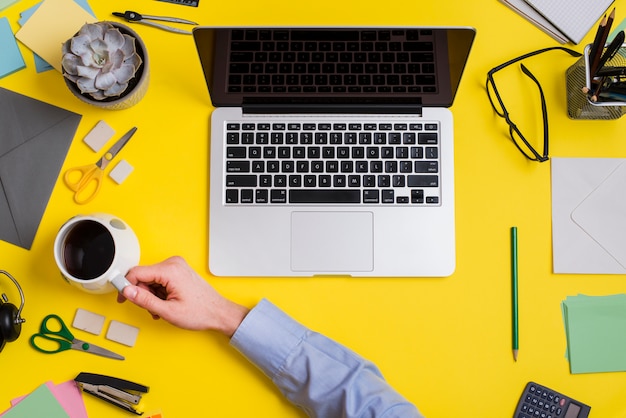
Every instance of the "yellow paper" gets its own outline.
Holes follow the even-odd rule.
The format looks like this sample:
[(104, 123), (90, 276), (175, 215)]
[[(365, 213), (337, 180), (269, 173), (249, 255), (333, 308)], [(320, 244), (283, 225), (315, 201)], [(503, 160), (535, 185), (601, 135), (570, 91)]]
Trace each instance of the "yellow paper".
[(70, 38), (86, 23), (92, 23), (98, 20), (72, 0), (44, 0), (36, 11), (16, 34), (16, 38), (60, 72), (62, 55), (61, 48), (63, 43)]

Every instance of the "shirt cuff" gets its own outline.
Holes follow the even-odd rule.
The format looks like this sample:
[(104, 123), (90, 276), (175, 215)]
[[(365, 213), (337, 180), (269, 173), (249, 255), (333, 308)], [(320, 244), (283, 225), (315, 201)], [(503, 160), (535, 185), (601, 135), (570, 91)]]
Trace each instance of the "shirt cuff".
[(289, 355), (302, 341), (305, 336), (307, 329), (287, 315), (266, 299), (262, 299), (247, 315), (231, 339), (230, 344), (258, 367), (273, 380)]

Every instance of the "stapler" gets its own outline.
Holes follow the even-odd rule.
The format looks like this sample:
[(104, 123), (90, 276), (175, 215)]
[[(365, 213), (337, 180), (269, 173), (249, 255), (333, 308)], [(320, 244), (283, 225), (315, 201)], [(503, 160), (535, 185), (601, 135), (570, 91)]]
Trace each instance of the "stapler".
[(147, 393), (149, 389), (148, 387), (129, 381), (113, 377), (90, 373), (80, 373), (74, 380), (83, 391), (108, 402), (127, 411), (139, 415), (144, 414), (139, 405), (142, 396), (138, 393)]

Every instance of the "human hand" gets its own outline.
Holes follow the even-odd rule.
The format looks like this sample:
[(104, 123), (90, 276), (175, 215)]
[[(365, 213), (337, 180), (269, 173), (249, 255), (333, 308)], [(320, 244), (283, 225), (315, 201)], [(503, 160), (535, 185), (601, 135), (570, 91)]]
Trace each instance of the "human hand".
[(172, 257), (160, 263), (149, 266), (138, 266), (131, 269), (126, 277), (131, 284), (123, 289), (123, 294), (118, 297), (118, 301), (122, 302), (127, 299), (150, 312), (155, 319), (161, 318), (170, 323), (181, 328), (193, 330), (216, 330), (231, 337), (250, 310), (229, 300), (222, 296), (207, 282), (192, 269), (182, 257)]

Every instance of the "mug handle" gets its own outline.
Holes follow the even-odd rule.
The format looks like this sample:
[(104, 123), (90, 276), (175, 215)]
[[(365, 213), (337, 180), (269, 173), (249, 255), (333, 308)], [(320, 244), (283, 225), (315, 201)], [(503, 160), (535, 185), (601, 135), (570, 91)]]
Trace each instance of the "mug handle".
[(119, 274), (118, 274), (111, 280), (111, 284), (118, 290), (118, 292), (122, 293), (123, 289), (131, 284), (123, 275)]

